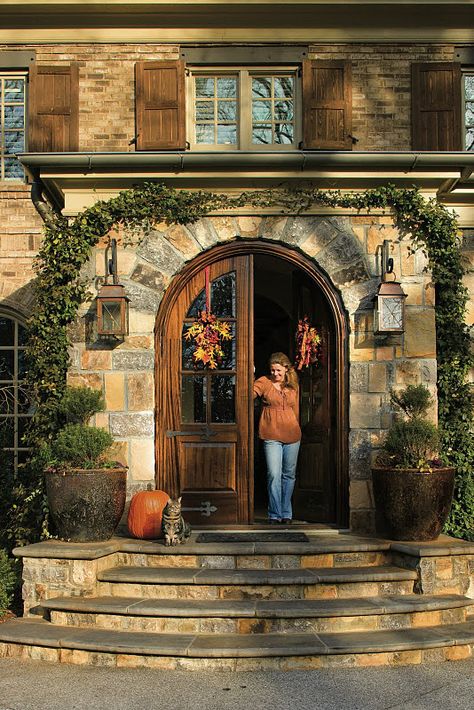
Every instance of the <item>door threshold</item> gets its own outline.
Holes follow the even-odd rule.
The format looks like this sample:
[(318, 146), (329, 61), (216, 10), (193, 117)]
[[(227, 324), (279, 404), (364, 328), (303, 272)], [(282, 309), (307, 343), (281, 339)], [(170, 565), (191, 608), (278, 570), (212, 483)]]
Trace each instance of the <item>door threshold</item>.
[(198, 531), (229, 532), (241, 533), (250, 532), (259, 532), (261, 531), (279, 533), (279, 532), (286, 533), (291, 530), (296, 530), (310, 532), (312, 535), (317, 534), (325, 535), (330, 534), (338, 535), (339, 534), (346, 534), (351, 531), (347, 528), (341, 528), (324, 524), (299, 522), (295, 522), (290, 525), (271, 525), (267, 523), (239, 524), (211, 525), (192, 525), (193, 530)]

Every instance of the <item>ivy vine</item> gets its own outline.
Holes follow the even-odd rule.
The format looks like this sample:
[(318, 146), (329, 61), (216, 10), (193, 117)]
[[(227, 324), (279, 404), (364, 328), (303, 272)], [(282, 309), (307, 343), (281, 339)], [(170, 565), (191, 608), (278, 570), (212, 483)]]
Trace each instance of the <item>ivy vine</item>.
[[(473, 406), (472, 393), (467, 382), (468, 371), (474, 364), (469, 330), (464, 321), (468, 293), (462, 282), (464, 271), (460, 247), (460, 236), (455, 215), (434, 200), (426, 200), (417, 189), (400, 189), (390, 185), (350, 194), (334, 190), (304, 189), (293, 190), (275, 189), (243, 193), (237, 197), (207, 192), (178, 190), (158, 183), (147, 183), (121, 193), (108, 201), (99, 201), (71, 220), (61, 215), (52, 215), (45, 224), (45, 236), (37, 259), (36, 309), (29, 322), (29, 380), (39, 403), (35, 432), (38, 441), (51, 435), (52, 413), (64, 389), (69, 365), (69, 327), (87, 296), (88, 285), (81, 277), (81, 270), (98, 241), (119, 225), (132, 230), (150, 227), (157, 222), (189, 224), (216, 210), (229, 210), (244, 206), (280, 208), (283, 213), (299, 214), (315, 205), (361, 209), (389, 208), (394, 212), (398, 228), (411, 235), (414, 247), (426, 253), (436, 291), (439, 419), (442, 430), (442, 448), (457, 471), (455, 499), (446, 531), (456, 536), (472, 539), (474, 526), (474, 445), (472, 440)], [(32, 500), (42, 500), (39, 493)]]

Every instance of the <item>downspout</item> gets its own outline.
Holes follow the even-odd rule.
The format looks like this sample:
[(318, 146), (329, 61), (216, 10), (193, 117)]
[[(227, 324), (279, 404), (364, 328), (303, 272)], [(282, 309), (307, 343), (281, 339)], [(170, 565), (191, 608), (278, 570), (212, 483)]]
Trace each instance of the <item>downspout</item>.
[(55, 214), (51, 206), (43, 197), (43, 184), (41, 180), (38, 176), (35, 176), (31, 188), (31, 199), (35, 208), (46, 225), (53, 225)]

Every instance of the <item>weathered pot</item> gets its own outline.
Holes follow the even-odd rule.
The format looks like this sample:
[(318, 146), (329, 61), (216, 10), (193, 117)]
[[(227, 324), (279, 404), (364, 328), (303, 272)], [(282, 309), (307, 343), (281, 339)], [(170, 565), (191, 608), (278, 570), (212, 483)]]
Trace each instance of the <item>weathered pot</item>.
[(434, 540), (438, 537), (449, 514), (453, 496), (455, 468), (434, 469), (431, 473), (422, 473), (417, 470), (409, 469), (373, 468), (372, 472), (375, 504), (379, 522), (378, 531), (391, 539), (409, 541), (425, 541)]
[(104, 541), (111, 538), (119, 523), (124, 510), (126, 494), (127, 467), (103, 469), (72, 469), (68, 472), (49, 470), (45, 473), (47, 494), (50, 512), (60, 539), (75, 542), (85, 542)]

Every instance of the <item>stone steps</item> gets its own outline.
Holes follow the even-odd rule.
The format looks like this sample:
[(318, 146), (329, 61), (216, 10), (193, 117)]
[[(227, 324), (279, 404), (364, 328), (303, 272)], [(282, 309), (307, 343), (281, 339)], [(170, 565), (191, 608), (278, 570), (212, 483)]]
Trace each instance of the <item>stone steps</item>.
[(182, 547), (165, 548), (162, 541), (143, 541), (117, 537), (106, 543), (77, 544), (49, 541), (23, 548), (25, 610), (29, 616), (0, 625), (0, 655), (84, 664), (172, 669), (223, 670), (302, 669), (337, 666), (408, 664), (469, 658), (474, 647), (474, 602), (471, 598), (474, 545), (444, 537), (432, 543), (396, 543), (332, 532), (326, 535), (305, 529), (306, 540), (290, 541), (283, 536), (241, 535), (232, 532), (233, 541), (203, 542), (198, 532)]
[(238, 569), (141, 567), (118, 566), (98, 572), (98, 590), (102, 595), (172, 598), (217, 599), (293, 599), (340, 598), (411, 593), (417, 576), (416, 572), (390, 566), (372, 567), (265, 569)]
[[(427, 650), (442, 649), (443, 658), (456, 658), (467, 657), (474, 643), (474, 621), (437, 627), (357, 632), (316, 633), (208, 634), (171, 634), (135, 632), (58, 626), (42, 620), (21, 619), (3, 623), (1, 635), (6, 648), (5, 656), (33, 657), (72, 663), (92, 662), (113, 665), (150, 666), (149, 657), (167, 657), (168, 662), (157, 667), (220, 669), (230, 667), (222, 664), (225, 659), (259, 658), (259, 663), (252, 668), (291, 667), (288, 662), (289, 657), (299, 657), (299, 662), (293, 667), (308, 668), (321, 667), (331, 657), (330, 665), (348, 665), (348, 658), (355, 664), (363, 657), (368, 665), (386, 663), (391, 656), (405, 653), (405, 662), (420, 662)], [(264, 664), (271, 659), (278, 659), (277, 663)], [(186, 664), (186, 659), (194, 659), (196, 663)], [(211, 659), (216, 663), (201, 663)], [(252, 669), (251, 664), (240, 668)], [(43, 647), (51, 652), (42, 653)], [(234, 663), (231, 668), (239, 669)], [(31, 649), (37, 649), (32, 655)]]
[(473, 606), (473, 600), (460, 595), (432, 596), (406, 595), (399, 597), (372, 597), (353, 599), (293, 600), (290, 605), (287, 600), (246, 600), (144, 599), (125, 597), (104, 597), (86, 598), (70, 597), (47, 600), (42, 605), (45, 616), (57, 625), (168, 633), (290, 633), (296, 630), (319, 632), (354, 630), (361, 631), (430, 626), (465, 622), (466, 609)]

